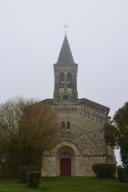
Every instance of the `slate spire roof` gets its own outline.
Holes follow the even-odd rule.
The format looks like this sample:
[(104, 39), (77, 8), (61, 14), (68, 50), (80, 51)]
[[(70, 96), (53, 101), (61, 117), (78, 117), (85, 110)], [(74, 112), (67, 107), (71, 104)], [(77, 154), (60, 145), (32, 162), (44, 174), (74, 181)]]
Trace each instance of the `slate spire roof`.
[(66, 34), (62, 45), (58, 59), (57, 64), (67, 65), (71, 65), (75, 63), (74, 62), (72, 54), (68, 40)]

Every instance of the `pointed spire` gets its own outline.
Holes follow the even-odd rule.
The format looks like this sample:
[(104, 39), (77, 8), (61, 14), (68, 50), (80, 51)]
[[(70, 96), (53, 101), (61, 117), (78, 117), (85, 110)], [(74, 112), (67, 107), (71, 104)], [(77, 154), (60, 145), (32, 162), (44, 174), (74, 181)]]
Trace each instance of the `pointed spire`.
[(61, 49), (58, 59), (57, 64), (70, 65), (74, 64), (73, 56), (72, 55), (68, 40), (66, 34), (65, 35), (65, 36)]

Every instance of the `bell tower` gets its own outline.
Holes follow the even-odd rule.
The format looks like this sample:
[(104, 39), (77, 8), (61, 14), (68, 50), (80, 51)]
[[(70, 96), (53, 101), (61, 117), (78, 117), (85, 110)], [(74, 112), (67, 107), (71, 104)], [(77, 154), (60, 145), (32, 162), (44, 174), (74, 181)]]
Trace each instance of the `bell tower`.
[(60, 52), (57, 63), (54, 64), (54, 101), (58, 103), (65, 102), (76, 102), (78, 97), (77, 88), (77, 71), (78, 65), (74, 62), (73, 58), (69, 44), (66, 34), (65, 35), (65, 36)]

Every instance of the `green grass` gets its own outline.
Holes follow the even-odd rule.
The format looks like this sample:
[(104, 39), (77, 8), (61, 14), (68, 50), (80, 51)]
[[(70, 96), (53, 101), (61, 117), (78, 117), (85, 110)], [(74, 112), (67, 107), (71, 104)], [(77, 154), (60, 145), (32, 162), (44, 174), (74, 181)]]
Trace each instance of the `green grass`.
[(128, 184), (120, 183), (115, 179), (99, 179), (95, 177), (56, 177), (54, 178), (43, 178), (41, 181), (41, 183), (38, 189), (31, 189), (29, 188), (24, 184), (19, 183), (17, 180), (0, 180), (0, 192), (44, 192), (42, 191), (49, 192), (128, 192)]

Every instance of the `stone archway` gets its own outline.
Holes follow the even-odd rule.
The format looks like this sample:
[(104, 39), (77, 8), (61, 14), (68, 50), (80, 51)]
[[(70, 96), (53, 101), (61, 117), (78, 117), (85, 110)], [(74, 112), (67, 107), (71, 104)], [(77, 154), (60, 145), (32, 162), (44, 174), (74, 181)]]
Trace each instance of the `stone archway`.
[(56, 175), (59, 176), (75, 176), (76, 174), (76, 159), (79, 155), (80, 157), (80, 152), (76, 145), (72, 143), (64, 141), (60, 143), (53, 149), (52, 154), (56, 156), (56, 172), (57, 170)]

